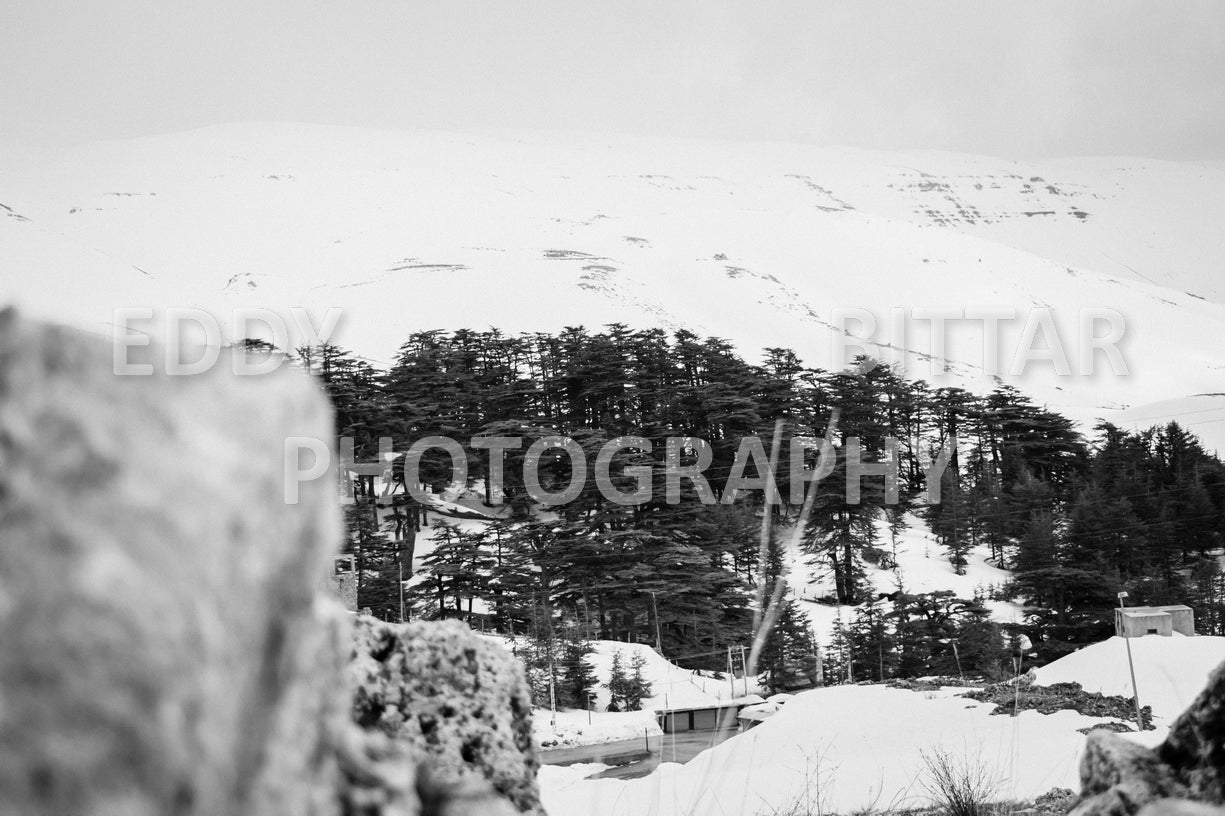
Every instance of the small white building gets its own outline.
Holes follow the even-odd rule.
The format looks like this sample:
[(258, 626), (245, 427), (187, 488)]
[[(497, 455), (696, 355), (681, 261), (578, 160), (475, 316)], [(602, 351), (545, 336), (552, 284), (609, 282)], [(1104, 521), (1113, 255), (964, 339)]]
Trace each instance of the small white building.
[(1115, 608), (1115, 627), (1117, 636), (1126, 637), (1141, 637), (1147, 635), (1171, 636), (1175, 632), (1187, 636), (1194, 636), (1194, 613), (1190, 607), (1183, 605), (1168, 605), (1164, 606), (1142, 606)]
[(735, 727), (739, 713), (746, 707), (766, 702), (755, 693), (740, 698), (719, 700), (704, 705), (656, 710), (656, 716), (665, 734), (691, 731), (707, 731)]

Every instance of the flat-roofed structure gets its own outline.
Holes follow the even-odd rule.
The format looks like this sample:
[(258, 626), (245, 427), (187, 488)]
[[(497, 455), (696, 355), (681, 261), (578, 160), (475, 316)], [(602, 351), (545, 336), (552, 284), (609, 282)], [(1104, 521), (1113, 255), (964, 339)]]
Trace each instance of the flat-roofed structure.
[(1126, 637), (1139, 637), (1147, 635), (1170, 636), (1174, 633), (1190, 636), (1194, 635), (1194, 613), (1190, 607), (1183, 605), (1167, 605), (1163, 606), (1142, 606), (1119, 608), (1115, 609), (1115, 627), (1117, 636)]
[(763, 698), (753, 693), (743, 697), (719, 701), (704, 705), (673, 708), (657, 710), (656, 715), (664, 733), (717, 730), (721, 728), (737, 728), (737, 716), (744, 707), (764, 702)]

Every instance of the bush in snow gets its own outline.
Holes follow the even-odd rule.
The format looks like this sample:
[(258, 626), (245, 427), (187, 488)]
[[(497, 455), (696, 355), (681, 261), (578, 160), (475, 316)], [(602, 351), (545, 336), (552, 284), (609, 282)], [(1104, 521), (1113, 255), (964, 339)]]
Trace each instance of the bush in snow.
[(989, 765), (978, 755), (967, 754), (959, 759), (943, 748), (938, 747), (928, 751), (920, 751), (925, 771), (922, 784), (935, 803), (943, 808), (948, 816), (985, 816), (992, 812), (991, 804), (996, 800), (1003, 781), (999, 771)]

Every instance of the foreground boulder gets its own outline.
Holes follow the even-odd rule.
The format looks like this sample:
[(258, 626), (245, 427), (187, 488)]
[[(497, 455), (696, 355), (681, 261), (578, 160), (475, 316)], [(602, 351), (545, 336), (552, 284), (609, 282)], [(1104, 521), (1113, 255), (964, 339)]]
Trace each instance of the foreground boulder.
[[(331, 408), (308, 377), (288, 369), (269, 375), (237, 377), (224, 365), (194, 376), (170, 376), (160, 369), (160, 350), (148, 348), (149, 376), (116, 376), (111, 343), (101, 338), (21, 320), (11, 311), (0, 311), (0, 813), (26, 816), (433, 816), (462, 813), (495, 815), (536, 810), (534, 760), (519, 738), (522, 673), (507, 655), (501, 661), (454, 627), (417, 628), (393, 645), (380, 695), (419, 728), (363, 728), (353, 722), (352, 620), (324, 591), (326, 567), (341, 541), (335, 485), (328, 477), (302, 482), (296, 504), (284, 499), (284, 447), (290, 435), (332, 441)], [(478, 708), (494, 704), (504, 709), (488, 716)], [(441, 723), (430, 736), (426, 724), (431, 715)], [(393, 665), (405, 689), (391, 685)]]
[(221, 367), (197, 376), (119, 376), (113, 373), (112, 345), (103, 339), (23, 321), (11, 311), (0, 312), (0, 714), (0, 813), (148, 816), (172, 814), (318, 814), (334, 812), (337, 769), (331, 746), (344, 711), (332, 688), (343, 669), (337, 631), (317, 602), (326, 558), (339, 538), (337, 507), (326, 479), (302, 484), (300, 504), (286, 505), (281, 477), (285, 436), (332, 437), (330, 408), (306, 378), (292, 372), (240, 379)]
[(1154, 749), (1143, 747), (1106, 731), (1094, 731), (1089, 734), (1081, 768), (1082, 789), (1080, 799), (1070, 812), (1074, 816), (1131, 816), (1140, 812), (1147, 816), (1203, 816), (1210, 813), (1225, 814), (1225, 731), (1225, 664), (1213, 672), (1206, 687), (1191, 705), (1174, 723), (1166, 740)]

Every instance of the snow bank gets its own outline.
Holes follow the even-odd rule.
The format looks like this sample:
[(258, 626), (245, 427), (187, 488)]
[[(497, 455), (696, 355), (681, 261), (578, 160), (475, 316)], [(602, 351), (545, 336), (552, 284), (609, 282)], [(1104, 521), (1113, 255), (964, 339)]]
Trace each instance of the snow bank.
[[(558, 711), (555, 720), (549, 709), (536, 709), (533, 713), (533, 734), (536, 744), (543, 747), (585, 745), (641, 738), (645, 734), (653, 736), (662, 733), (653, 712), (660, 709), (712, 706), (723, 700), (744, 698), (746, 684), (743, 678), (735, 679), (734, 684), (722, 674), (684, 669), (670, 662), (648, 645), (598, 640), (590, 642), (595, 650), (586, 658), (595, 669), (598, 683), (591, 723), (585, 710)], [(643, 699), (643, 710), (635, 712), (606, 712), (611, 697), (607, 689), (614, 655), (621, 652), (622, 665), (629, 673), (634, 655), (640, 655), (645, 662), (642, 669), (644, 678), (651, 684), (651, 695)], [(750, 694), (760, 689), (756, 679), (749, 677), (747, 687)], [(509, 648), (509, 640), (502, 638), (492, 638)]]
[[(1186, 637), (1176, 635), (1171, 637), (1149, 636), (1130, 639), (1141, 704), (1152, 706), (1155, 717), (1169, 721), (1183, 711), (1206, 685), (1209, 673), (1225, 660), (1225, 637), (1200, 636)], [(1079, 683), (1086, 691), (1130, 697), (1132, 693), (1125, 639), (1114, 636), (1106, 641), (1088, 646), (1034, 671), (1040, 686), (1069, 681)]]
[(568, 747), (640, 739), (644, 736), (659, 736), (662, 731), (652, 710), (632, 712), (591, 712), (589, 721), (589, 713), (582, 710), (558, 711), (554, 717), (548, 709), (534, 709), (533, 714), (533, 741), (538, 748)]
[(640, 655), (645, 661), (643, 675), (651, 685), (651, 695), (643, 700), (643, 710), (708, 706), (716, 704), (721, 700), (736, 698), (761, 690), (754, 678), (748, 678), (747, 689), (744, 678), (736, 678), (733, 684), (723, 673), (703, 672), (681, 668), (668, 660), (649, 645), (597, 640), (591, 642), (595, 650), (588, 659), (595, 668), (601, 685), (597, 694), (597, 708), (604, 709), (610, 703), (606, 685), (609, 679), (614, 656), (619, 650), (626, 672), (631, 671), (631, 663), (635, 655)]

